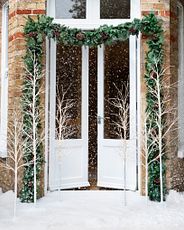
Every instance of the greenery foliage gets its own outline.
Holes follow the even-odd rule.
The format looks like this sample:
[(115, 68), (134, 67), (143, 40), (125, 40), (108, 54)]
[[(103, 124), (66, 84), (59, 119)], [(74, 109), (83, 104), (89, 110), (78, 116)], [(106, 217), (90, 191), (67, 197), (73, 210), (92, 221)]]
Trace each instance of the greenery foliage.
[[(49, 39), (53, 39), (65, 45), (86, 46), (97, 46), (103, 44), (110, 45), (114, 42), (127, 40), (132, 35), (138, 36), (140, 32), (147, 40), (148, 49), (147, 53), (145, 66), (146, 70), (145, 79), (147, 86), (154, 87), (154, 84), (150, 77), (152, 73), (153, 57), (160, 55), (160, 68), (163, 64), (163, 33), (161, 21), (152, 13), (140, 19), (135, 19), (131, 22), (127, 22), (116, 26), (110, 26), (104, 25), (93, 31), (85, 31), (77, 28), (73, 29), (68, 28), (68, 27), (53, 23), (53, 19), (44, 15), (38, 16), (36, 21), (29, 17), (24, 29), (27, 45), (27, 52), (24, 58), (25, 66), (30, 72), (33, 71), (33, 62), (31, 57), (35, 54), (41, 73), (42, 71), (43, 43), (45, 39), (45, 35)], [(159, 162), (153, 162), (149, 167), (149, 196), (151, 200), (160, 201), (159, 167)], [(26, 166), (24, 174), (24, 187), (21, 196), (21, 200), (25, 202), (33, 202), (33, 169)], [(151, 112), (154, 107), (154, 101), (148, 90), (147, 95), (147, 111)], [(27, 125), (31, 125), (31, 117), (28, 116), (26, 112), (28, 108), (24, 107), (24, 119), (25, 129)], [(37, 153), (38, 151), (39, 158), (38, 177), (40, 172), (43, 153), (38, 145)], [(25, 87), (28, 83), (29, 79), (26, 74), (24, 82)], [(23, 93), (24, 97), (28, 96), (27, 88), (24, 88)], [(31, 152), (25, 152), (25, 157), (32, 157)], [(150, 155), (150, 158), (154, 158), (157, 153), (153, 151)], [(40, 100), (38, 97), (38, 108), (40, 105)], [(151, 115), (150, 119), (154, 119), (154, 115)], [(164, 178), (165, 176), (165, 164), (164, 166)]]
[[(23, 148), (24, 152), (24, 162), (33, 162), (34, 158), (34, 148), (33, 139), (37, 140), (36, 141), (36, 167), (37, 175), (36, 173), (37, 181), (37, 197), (41, 196), (40, 195), (39, 186), (40, 188), (40, 173), (42, 168), (43, 158), (43, 146), (42, 146), (40, 133), (42, 132), (41, 128), (40, 115), (40, 94), (39, 96), (42, 73), (42, 68), (40, 56), (42, 51), (37, 49), (37, 51), (29, 49), (25, 57), (26, 73), (24, 77), (22, 97), (23, 117), (23, 131), (24, 144)], [(23, 187), (21, 191), (20, 198), (22, 202), (34, 202), (34, 163), (25, 166), (23, 181)], [(34, 126), (34, 131), (32, 130)], [(30, 48), (28, 45), (28, 49)]]
[[(153, 71), (155, 63), (155, 59), (159, 60), (158, 67), (161, 73), (163, 66), (163, 57), (164, 53), (163, 48), (163, 42), (164, 42), (162, 26), (156, 17), (149, 17), (149, 22), (147, 22), (147, 18), (143, 19), (145, 26), (143, 30), (143, 33), (148, 35), (149, 39), (147, 40), (147, 44), (149, 49), (146, 55), (146, 61), (145, 65), (146, 69), (145, 79), (147, 86), (147, 107), (146, 111), (149, 115), (149, 118), (152, 122), (152, 127), (157, 133), (158, 128), (155, 122), (156, 118), (155, 111), (156, 113), (155, 106), (155, 101), (157, 101), (153, 96), (149, 89), (153, 89), (156, 87), (153, 79), (154, 75)], [(159, 160), (158, 160), (151, 163), (148, 169), (149, 180), (148, 181), (148, 193), (150, 200), (160, 201), (160, 164)], [(164, 200), (166, 193), (166, 172), (165, 159), (163, 159), (163, 180)], [(158, 146), (156, 146), (149, 155), (148, 163), (149, 162), (158, 156)], [(161, 83), (163, 76), (160, 76), (160, 83)]]

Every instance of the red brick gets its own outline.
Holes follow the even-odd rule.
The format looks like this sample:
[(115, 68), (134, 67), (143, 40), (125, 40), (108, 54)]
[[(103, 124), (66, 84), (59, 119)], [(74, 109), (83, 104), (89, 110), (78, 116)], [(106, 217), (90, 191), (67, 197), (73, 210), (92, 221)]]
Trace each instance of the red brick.
[(24, 34), (22, 32), (18, 32), (10, 36), (9, 37), (9, 42), (10, 42), (18, 38), (24, 38)]
[(9, 14), (9, 19), (10, 19), (16, 15), (16, 12), (14, 10), (13, 12)]
[(17, 38), (24, 38), (24, 34), (21, 32), (17, 32), (14, 36), (15, 40)]
[(13, 35), (9, 36), (9, 41), (10, 43), (13, 39)]
[(21, 10), (19, 9), (15, 12), (18, 14), (23, 14), (21, 15), (26, 14), (31, 14), (31, 10)]
[[(147, 15), (153, 12), (153, 11), (142, 11), (142, 15), (145, 16), (143, 15)], [(158, 11), (154, 11), (155, 16), (156, 15), (158, 15)]]
[(44, 10), (34, 10), (33, 9), (32, 14), (45, 14), (47, 12)]

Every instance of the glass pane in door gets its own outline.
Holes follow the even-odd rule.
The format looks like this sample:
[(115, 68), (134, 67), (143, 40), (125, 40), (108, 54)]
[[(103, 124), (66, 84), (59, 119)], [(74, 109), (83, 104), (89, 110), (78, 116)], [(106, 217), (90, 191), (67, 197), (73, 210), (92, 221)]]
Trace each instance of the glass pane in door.
[(130, 17), (130, 1), (132, 0), (100, 0), (100, 18), (103, 19), (129, 19)]
[(89, 143), (89, 148), (88, 146), (89, 152), (89, 182), (92, 189), (96, 186), (97, 182), (97, 48), (89, 48)]
[(56, 140), (71, 139), (81, 139), (81, 101), (82, 97), (81, 92), (81, 87), (82, 81), (81, 83), (82, 67), (82, 52), (81, 47), (73, 46), (64, 46), (59, 44), (57, 45), (56, 66), (56, 131)]
[(85, 19), (86, 17), (86, 0), (56, 0), (56, 4), (55, 8), (56, 14), (56, 18), (61, 19)]
[(104, 69), (105, 67), (104, 74), (104, 133), (104, 138), (107, 139), (128, 139), (129, 137), (129, 40), (122, 42), (118, 42), (110, 46), (105, 46)]

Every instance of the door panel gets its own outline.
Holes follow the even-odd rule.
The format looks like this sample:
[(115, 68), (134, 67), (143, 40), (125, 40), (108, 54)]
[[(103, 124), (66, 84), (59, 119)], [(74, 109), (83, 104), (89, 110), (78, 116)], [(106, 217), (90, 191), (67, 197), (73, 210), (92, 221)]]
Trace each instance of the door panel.
[[(129, 41), (116, 43), (111, 46), (98, 48), (98, 56), (95, 48), (66, 47), (58, 46), (53, 42), (51, 46), (52, 53), (51, 58), (50, 105), (50, 140), (49, 185), (51, 190), (63, 188), (64, 189), (89, 186), (88, 175), (93, 186), (96, 186), (96, 163), (97, 165), (97, 186), (111, 188), (124, 188), (124, 171), (123, 150), (126, 146), (127, 150), (126, 171), (126, 189), (136, 189), (136, 78), (136, 63), (135, 40), (131, 37)], [(110, 102), (116, 95), (117, 89), (121, 89), (121, 85), (129, 83), (128, 101), (129, 105), (128, 120), (128, 129), (126, 139), (124, 143), (117, 134), (117, 128), (113, 123), (117, 118), (118, 110), (114, 108)], [(60, 117), (58, 103), (59, 105), (59, 98), (65, 95), (64, 102), (64, 108), (68, 101), (75, 103), (68, 111), (68, 116), (64, 126), (74, 129), (71, 135), (59, 135), (59, 133), (63, 133), (66, 129), (61, 132), (59, 127)], [(96, 106), (95, 99), (89, 101), (88, 91), (90, 88), (90, 99), (97, 97), (98, 101), (98, 131), (97, 135), (98, 149), (98, 159), (96, 159), (96, 147), (94, 139), (96, 136), (95, 132), (96, 128)], [(97, 90), (93, 86), (97, 69), (98, 69), (98, 79), (96, 85), (98, 84), (98, 93), (92, 92)], [(90, 140), (87, 138), (90, 131)], [(89, 142), (89, 150), (88, 147), (88, 140)], [(88, 150), (89, 152), (89, 160), (88, 157)], [(88, 166), (89, 168), (89, 176), (88, 173)]]
[[(123, 149), (122, 141), (120, 140), (108, 141), (110, 140), (106, 139), (101, 143), (101, 152), (98, 152), (98, 185), (100, 187), (102, 187), (120, 189), (124, 188), (124, 180), (123, 182), (124, 175), (124, 171), (123, 156), (122, 147)], [(135, 141), (131, 140), (131, 141), (128, 140), (126, 144), (127, 144), (127, 155), (126, 172), (127, 176), (126, 181), (126, 188), (128, 189), (135, 190), (136, 188), (136, 161), (135, 157), (136, 149)]]
[[(124, 177), (124, 166), (126, 166), (126, 188), (134, 190), (136, 189), (136, 78), (136, 58), (135, 40), (131, 37), (128, 41), (115, 43), (115, 44), (109, 47), (105, 47), (99, 48), (98, 55), (98, 129), (98, 186), (103, 187), (117, 188), (119, 189), (124, 188), (125, 184)], [(126, 136), (122, 129), (117, 128), (117, 124), (119, 121), (119, 110), (113, 103), (120, 90), (124, 98), (125, 87), (128, 87), (127, 102), (129, 105), (127, 115), (128, 115), (127, 122), (127, 127)], [(124, 160), (125, 147), (126, 149), (126, 164), (124, 164)], [(122, 136), (124, 140), (121, 139)]]
[(50, 92), (51, 100), (51, 114), (50, 121), (51, 125), (50, 160), (49, 180), (50, 189), (57, 189), (61, 188), (63, 189), (87, 186), (89, 185), (88, 180), (88, 124), (87, 126), (88, 118), (88, 49), (83, 47), (63, 46), (52, 43), (52, 45), (51, 64), (51, 94)]

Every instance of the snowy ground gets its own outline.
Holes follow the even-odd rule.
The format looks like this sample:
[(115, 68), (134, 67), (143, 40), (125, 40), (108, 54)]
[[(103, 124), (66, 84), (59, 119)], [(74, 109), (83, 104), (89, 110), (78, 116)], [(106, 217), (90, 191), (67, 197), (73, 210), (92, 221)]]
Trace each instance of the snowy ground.
[(125, 208), (122, 201), (123, 199), (123, 194), (119, 191), (74, 191), (58, 193), (59, 192), (48, 193), (47, 197), (45, 197), (38, 201), (36, 208), (31, 204), (23, 204), (19, 202), (18, 203), (17, 219), (13, 220), (12, 219), (13, 192), (12, 191), (0, 195), (0, 230), (184, 230), (184, 195), (173, 192), (170, 193), (166, 203), (162, 206), (158, 203), (149, 202), (148, 205), (144, 197), (140, 197), (138, 193), (130, 192), (128, 194), (128, 204)]

